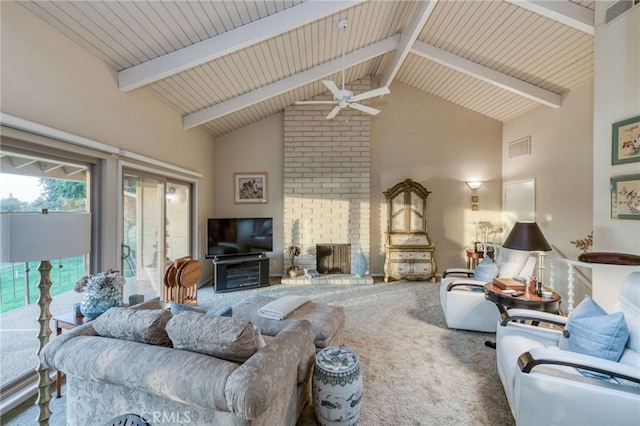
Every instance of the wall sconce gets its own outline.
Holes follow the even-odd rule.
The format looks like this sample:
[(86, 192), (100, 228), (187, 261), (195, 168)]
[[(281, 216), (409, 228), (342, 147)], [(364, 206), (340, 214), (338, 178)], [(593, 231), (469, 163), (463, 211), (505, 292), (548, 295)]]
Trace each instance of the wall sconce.
[(477, 189), (481, 187), (484, 183), (481, 181), (467, 181), (466, 183), (473, 192), (474, 195), (471, 196), (472, 207), (472, 211), (478, 211), (479, 209), (478, 204), (477, 204), (479, 200), (478, 196), (476, 194)]
[(471, 189), (474, 191), (481, 187), (483, 184), (483, 182), (481, 181), (467, 181), (466, 183), (469, 187)]
[(173, 199), (175, 195), (176, 189), (172, 186), (168, 186), (166, 192), (166, 198), (168, 202), (171, 202)]

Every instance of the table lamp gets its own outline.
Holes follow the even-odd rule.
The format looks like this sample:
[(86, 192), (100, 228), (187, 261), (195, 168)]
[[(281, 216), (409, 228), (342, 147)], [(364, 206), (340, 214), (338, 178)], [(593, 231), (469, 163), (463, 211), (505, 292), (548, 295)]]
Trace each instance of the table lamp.
[[(50, 276), (51, 264), (49, 259), (60, 259), (82, 255), (90, 252), (91, 244), (91, 218), (89, 213), (48, 213), (45, 208), (41, 213), (0, 213), (0, 232), (1, 236), (0, 255), (0, 262), (17, 262), (40, 261), (38, 268), (40, 275), (38, 304), (41, 310), (38, 319), (40, 328), (37, 336), (39, 340), (38, 356), (48, 341), (51, 334), (50, 324), (51, 315), (49, 307), (51, 301), (50, 290), (51, 283)], [(48, 370), (40, 361), (36, 371), (38, 375), (38, 397), (36, 403), (39, 407), (39, 414), (37, 420), (41, 425), (48, 425), (51, 413), (49, 409), (50, 394), (49, 387), (51, 383)]]
[(537, 296), (542, 296), (542, 285), (544, 265), (544, 252), (552, 249), (535, 221), (521, 221), (516, 223), (507, 238), (503, 244), (503, 248), (526, 251), (534, 251), (538, 252), (538, 280), (536, 290)]

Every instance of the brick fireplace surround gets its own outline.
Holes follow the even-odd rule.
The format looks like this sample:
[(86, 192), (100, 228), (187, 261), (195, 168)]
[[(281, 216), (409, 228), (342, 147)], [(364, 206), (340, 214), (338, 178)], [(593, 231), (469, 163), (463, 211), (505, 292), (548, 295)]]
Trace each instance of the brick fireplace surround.
[[(283, 246), (298, 245), (303, 253), (295, 261), (300, 268), (316, 269), (316, 243), (351, 244), (351, 258), (360, 247), (366, 255), (370, 250), (370, 116), (349, 108), (342, 109), (335, 119), (328, 120), (324, 117), (332, 110), (332, 105), (295, 105), (285, 109), (284, 116), (284, 217)], [(298, 278), (283, 278), (282, 283), (372, 283), (373, 279), (369, 276), (362, 278), (343, 274), (325, 275), (315, 279), (304, 279), (302, 270)], [(371, 83), (369, 77), (346, 86), (356, 94), (371, 89)], [(285, 270), (291, 265), (286, 257), (283, 262)], [(313, 99), (329, 99), (331, 95), (324, 95)]]

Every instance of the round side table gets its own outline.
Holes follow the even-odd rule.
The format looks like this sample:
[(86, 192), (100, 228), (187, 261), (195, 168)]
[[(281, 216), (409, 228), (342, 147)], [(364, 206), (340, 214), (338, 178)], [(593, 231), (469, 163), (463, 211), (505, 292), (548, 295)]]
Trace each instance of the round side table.
[(342, 425), (347, 426), (357, 425), (358, 418), (361, 406), (363, 383), (357, 355), (349, 349), (340, 347), (329, 347), (320, 351), (316, 356), (315, 366), (313, 375), (312, 392), (315, 412), (318, 423), (322, 426)]

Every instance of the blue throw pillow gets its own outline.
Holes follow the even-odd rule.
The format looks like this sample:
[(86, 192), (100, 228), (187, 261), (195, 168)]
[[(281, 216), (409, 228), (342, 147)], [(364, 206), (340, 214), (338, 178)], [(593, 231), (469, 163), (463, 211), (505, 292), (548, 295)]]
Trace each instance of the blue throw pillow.
[(473, 278), (477, 280), (491, 283), (493, 279), (497, 277), (499, 272), (498, 267), (489, 256), (483, 258), (481, 262), (475, 268)]
[[(560, 349), (584, 354), (617, 362), (621, 356), (629, 336), (629, 330), (622, 312), (609, 314), (587, 295), (584, 300), (576, 307), (570, 315), (559, 342)], [(585, 376), (608, 379), (609, 376), (578, 369)]]
[(224, 317), (232, 317), (232, 306), (228, 306), (220, 309), (211, 309), (206, 312), (207, 315), (217, 316)]
[(207, 312), (206, 311), (205, 309), (199, 307), (181, 304), (172, 301), (171, 303), (170, 301), (170, 308), (172, 315), (176, 316), (175, 315), (181, 312), (188, 311), (203, 313)]

